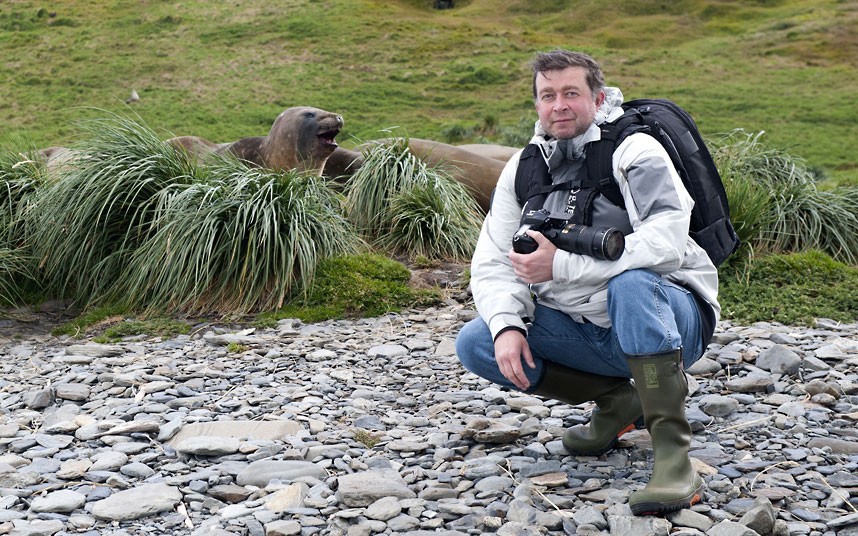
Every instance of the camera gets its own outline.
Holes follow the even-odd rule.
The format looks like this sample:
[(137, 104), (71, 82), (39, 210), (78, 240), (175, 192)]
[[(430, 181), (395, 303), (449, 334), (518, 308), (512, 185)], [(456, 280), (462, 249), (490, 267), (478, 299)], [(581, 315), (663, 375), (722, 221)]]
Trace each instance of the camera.
[(525, 233), (529, 230), (540, 232), (558, 248), (573, 253), (585, 255), (604, 260), (617, 260), (623, 253), (625, 242), (622, 232), (612, 227), (594, 227), (571, 223), (566, 220), (551, 217), (550, 212), (544, 209), (528, 211), (523, 218), (521, 226), (515, 234), (512, 241), (514, 252), (530, 254), (538, 248), (536, 241)]

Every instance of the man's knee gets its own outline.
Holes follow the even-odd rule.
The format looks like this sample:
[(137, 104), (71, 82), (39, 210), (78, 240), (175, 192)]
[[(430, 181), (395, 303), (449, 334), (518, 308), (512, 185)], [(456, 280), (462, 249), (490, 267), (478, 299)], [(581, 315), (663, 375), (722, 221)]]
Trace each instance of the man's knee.
[(645, 269), (636, 269), (626, 271), (610, 279), (608, 283), (608, 292), (609, 300), (611, 295), (618, 296), (640, 293), (642, 289), (651, 284), (652, 278), (657, 275), (653, 271)]
[(484, 355), (486, 346), (486, 338), (491, 341), (491, 333), (484, 321), (479, 317), (467, 323), (461, 330), (458, 335), (455, 343), (457, 356), (461, 363), (467, 370), (472, 371), (476, 369), (476, 363), (486, 357)]

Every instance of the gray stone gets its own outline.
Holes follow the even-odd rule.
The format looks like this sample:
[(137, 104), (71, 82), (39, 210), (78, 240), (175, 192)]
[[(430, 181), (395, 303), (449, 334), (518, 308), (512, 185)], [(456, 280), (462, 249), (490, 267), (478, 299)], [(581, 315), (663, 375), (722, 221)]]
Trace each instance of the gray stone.
[(740, 524), (744, 525), (762, 535), (773, 533), (775, 522), (777, 518), (775, 510), (770, 500), (764, 497), (760, 497), (755, 499), (753, 507), (738, 520)]
[(733, 398), (717, 395), (704, 395), (698, 402), (701, 410), (708, 415), (716, 417), (724, 417), (733, 413), (738, 409), (740, 405), (738, 401)]
[(767, 374), (755, 372), (742, 377), (734, 378), (724, 383), (729, 390), (741, 393), (763, 393), (768, 391), (773, 387), (774, 382), (771, 376)]
[(707, 536), (760, 536), (760, 534), (746, 526), (739, 523), (727, 520), (723, 520), (706, 532)]
[(182, 495), (177, 488), (161, 483), (153, 483), (117, 492), (105, 499), (92, 503), (91, 513), (97, 518), (110, 521), (125, 521), (137, 519), (163, 512), (173, 510), (178, 502), (182, 500)]
[(59, 490), (46, 494), (48, 495), (34, 497), (29, 508), (34, 512), (49, 512), (68, 513), (82, 507), (86, 501), (86, 496), (73, 490)]
[(265, 524), (265, 536), (293, 536), (301, 533), (301, 525), (299, 522), (292, 520), (278, 520)]
[(676, 526), (692, 528), (702, 532), (706, 532), (712, 527), (714, 523), (709, 517), (689, 509), (684, 509), (669, 514), (665, 517)]
[(62, 530), (65, 526), (63, 522), (59, 520), (44, 520), (36, 519), (34, 520), (18, 523), (8, 532), (8, 536), (52, 536)]
[(96, 343), (89, 343), (85, 344), (69, 345), (65, 350), (66, 355), (78, 355), (98, 358), (103, 357), (113, 357), (121, 355), (126, 352), (121, 346), (113, 345), (108, 345)]
[(181, 427), (181, 430), (168, 438), (167, 444), (175, 447), (185, 440), (191, 438), (208, 436), (260, 440), (279, 440), (285, 436), (292, 435), (301, 430), (301, 425), (294, 421), (286, 420), (262, 421), (238, 420), (219, 421), (198, 423), (191, 423)]
[(53, 391), (50, 389), (36, 389), (23, 394), (23, 401), (25, 406), (31, 409), (36, 410), (44, 409), (53, 403)]
[(84, 384), (70, 383), (56, 384), (54, 388), (56, 398), (65, 400), (78, 401), (84, 401), (89, 398), (91, 390), (90, 386)]
[(92, 464), (87, 471), (112, 471), (117, 470), (128, 462), (128, 456), (123, 453), (115, 451), (108, 451), (97, 454), (92, 457)]
[(176, 445), (176, 450), (183, 454), (203, 456), (222, 456), (237, 453), (240, 447), (240, 442), (237, 438), (208, 436), (192, 437), (185, 439)]
[(391, 471), (366, 471), (362, 472), (343, 475), (338, 477), (338, 495), (342, 503), (350, 507), (368, 506), (377, 500), (386, 497), (392, 497), (402, 499), (415, 498), (416, 494), (407, 486), (398, 473)]
[(271, 480), (278, 480), (286, 482), (295, 480), (304, 477), (324, 478), (328, 475), (323, 468), (313, 463), (295, 460), (260, 460), (250, 464), (236, 475), (236, 484), (243, 486), (250, 485), (258, 487), (265, 487)]
[(789, 348), (781, 344), (775, 344), (770, 348), (763, 350), (757, 357), (755, 364), (761, 369), (780, 374), (787, 374), (792, 375), (798, 372), (801, 362), (801, 357)]
[(396, 497), (382, 497), (371, 504), (364, 510), (364, 515), (369, 518), (381, 521), (387, 521), (399, 515), (402, 511), (402, 507), (399, 501)]

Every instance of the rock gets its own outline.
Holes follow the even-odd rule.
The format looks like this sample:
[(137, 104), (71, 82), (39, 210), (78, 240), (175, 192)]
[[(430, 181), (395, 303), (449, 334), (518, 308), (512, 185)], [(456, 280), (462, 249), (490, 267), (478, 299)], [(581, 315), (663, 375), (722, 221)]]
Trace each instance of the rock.
[(153, 483), (117, 492), (106, 498), (93, 503), (91, 513), (97, 518), (110, 521), (125, 521), (138, 519), (162, 512), (173, 510), (182, 498), (182, 495), (177, 488), (161, 483)]
[(250, 485), (258, 487), (263, 487), (273, 480), (278, 480), (287, 482), (304, 477), (324, 478), (327, 474), (322, 468), (311, 462), (292, 460), (277, 461), (273, 460), (263, 460), (252, 463), (236, 475), (236, 483), (242, 486)]
[(338, 495), (343, 504), (350, 507), (368, 506), (380, 498), (391, 497), (404, 499), (416, 497), (415, 493), (409, 489), (398, 473), (387, 471), (365, 471), (363, 472), (343, 475), (338, 478)]
[(782, 344), (776, 344), (770, 348), (764, 350), (757, 356), (756, 365), (761, 369), (780, 374), (783, 373), (791, 375), (796, 374), (801, 364), (801, 358), (798, 354)]
[(185, 439), (176, 445), (176, 450), (182, 454), (206, 456), (222, 456), (237, 453), (240, 447), (240, 440), (228, 437), (204, 436), (202, 437), (192, 437)]
[(82, 507), (86, 501), (86, 496), (73, 490), (57, 490), (46, 495), (33, 498), (30, 508), (33, 512), (51, 512), (68, 513)]
[[(35, 534), (219, 536), (429, 534), (640, 534), (690, 536), (768, 532), (772, 535), (858, 536), (858, 523), (847, 501), (857, 487), (854, 444), (858, 443), (858, 326), (823, 322), (811, 329), (764, 322), (745, 327), (722, 322), (705, 356), (690, 368), (687, 414), (692, 428), (690, 458), (706, 489), (704, 503), (662, 517), (633, 517), (627, 503), (631, 492), (644, 486), (652, 471), (652, 441), (646, 429), (625, 433), (617, 448), (599, 457), (568, 456), (561, 440), (567, 427), (588, 421), (593, 404), (572, 405), (499, 388), (463, 370), (455, 357), (453, 341), (463, 322), (475, 316), (471, 303), (450, 303), (377, 318), (312, 323), (282, 322), (272, 328), (199, 325), (188, 336), (129, 338), (117, 345), (68, 344), (68, 338), (5, 336), (0, 320), (0, 353), (13, 357), (0, 363), (0, 534)], [(220, 344), (241, 341), (245, 351), (231, 354)], [(792, 356), (801, 360), (797, 372), (791, 373)]]

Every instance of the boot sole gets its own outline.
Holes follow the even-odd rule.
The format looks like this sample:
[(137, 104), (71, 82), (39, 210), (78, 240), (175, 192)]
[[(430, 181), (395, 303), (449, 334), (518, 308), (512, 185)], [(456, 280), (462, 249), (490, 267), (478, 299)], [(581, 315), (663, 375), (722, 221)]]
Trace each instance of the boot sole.
[(642, 516), (646, 515), (655, 516), (659, 516), (691, 507), (693, 505), (701, 502), (703, 485), (689, 496), (691, 497), (669, 502), (659, 502), (651, 501), (639, 503), (630, 506), (632, 513), (636, 516)]
[(567, 448), (569, 450), (569, 454), (575, 456), (599, 456), (613, 450), (618, 442), (621, 436), (631, 431), (638, 429), (645, 429), (644, 417), (640, 417), (639, 419), (620, 430), (612, 440), (604, 447), (600, 449), (591, 451), (582, 451), (578, 450), (572, 451)]

